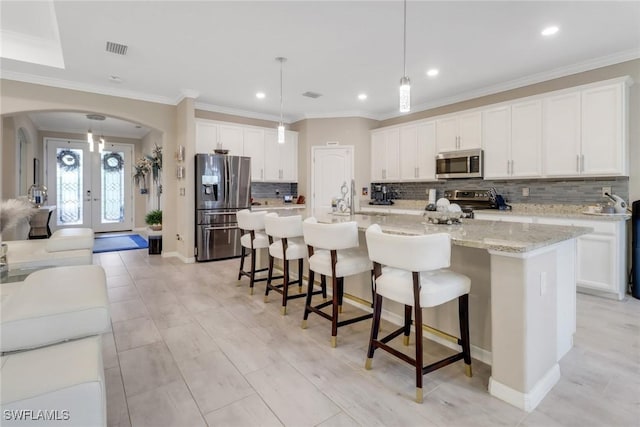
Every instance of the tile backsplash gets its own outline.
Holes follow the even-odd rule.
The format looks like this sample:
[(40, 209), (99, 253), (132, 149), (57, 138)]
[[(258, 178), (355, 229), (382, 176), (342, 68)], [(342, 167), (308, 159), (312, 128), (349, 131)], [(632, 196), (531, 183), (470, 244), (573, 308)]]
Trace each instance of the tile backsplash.
[(251, 197), (256, 198), (277, 198), (289, 195), (297, 197), (297, 183), (274, 183), (252, 182), (251, 185)]
[[(454, 189), (466, 190), (471, 189), (487, 189), (495, 186), (498, 193), (504, 196), (507, 202), (516, 203), (532, 203), (545, 204), (549, 203), (578, 204), (602, 203), (607, 201), (601, 195), (603, 187), (611, 187), (612, 194), (617, 194), (628, 202), (629, 196), (629, 177), (608, 177), (606, 178), (545, 179), (495, 181), (474, 178), (470, 179), (458, 179), (434, 182), (415, 182), (383, 183), (390, 189), (396, 192), (397, 199), (416, 200), (427, 200), (427, 189), (436, 188), (437, 198), (442, 197), (445, 190)], [(523, 190), (529, 190), (529, 196), (523, 196)]]

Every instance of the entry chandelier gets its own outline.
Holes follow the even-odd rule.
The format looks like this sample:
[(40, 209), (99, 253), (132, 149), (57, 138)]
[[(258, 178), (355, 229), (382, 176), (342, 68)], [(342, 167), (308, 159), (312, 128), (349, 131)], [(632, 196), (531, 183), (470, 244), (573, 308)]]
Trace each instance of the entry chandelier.
[(281, 144), (285, 144), (285, 130), (283, 122), (283, 63), (287, 61), (287, 58), (283, 57), (276, 57), (275, 59), (280, 62), (280, 121), (277, 130), (277, 142)]
[(401, 113), (410, 112), (410, 80), (407, 76), (406, 69), (406, 8), (407, 2), (404, 0), (404, 13), (403, 36), (403, 76), (400, 81), (399, 96), (399, 109)]
[[(93, 133), (90, 125), (87, 134), (87, 141), (89, 145), (90, 152), (94, 152), (94, 144)], [(103, 121), (107, 118), (103, 115), (95, 114), (87, 114), (86, 116), (88, 120)], [(105, 141), (104, 136), (101, 135), (99, 141), (99, 152), (102, 153), (105, 145)]]

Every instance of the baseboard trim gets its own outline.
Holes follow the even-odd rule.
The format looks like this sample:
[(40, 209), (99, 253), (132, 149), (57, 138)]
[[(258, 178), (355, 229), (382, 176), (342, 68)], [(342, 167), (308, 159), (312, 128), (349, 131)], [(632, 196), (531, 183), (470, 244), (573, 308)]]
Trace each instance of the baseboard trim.
[(489, 393), (493, 396), (498, 398), (512, 405), (529, 412), (533, 411), (559, 380), (561, 375), (559, 365), (556, 363), (536, 384), (527, 394), (516, 390), (506, 385), (499, 382), (490, 376), (489, 385)]
[(164, 252), (164, 250), (160, 256), (164, 258), (173, 257), (180, 259), (183, 263), (190, 264), (195, 263), (195, 257), (190, 257), (188, 258), (177, 252)]

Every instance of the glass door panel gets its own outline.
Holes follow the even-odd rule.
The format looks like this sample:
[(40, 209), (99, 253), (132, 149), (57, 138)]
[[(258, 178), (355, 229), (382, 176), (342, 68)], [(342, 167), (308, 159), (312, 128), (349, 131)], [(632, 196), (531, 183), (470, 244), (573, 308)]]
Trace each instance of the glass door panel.
[(131, 181), (131, 166), (132, 150), (131, 145), (107, 143), (104, 151), (99, 153), (99, 162), (93, 174), (93, 188), (99, 188), (99, 194), (96, 194), (93, 200), (93, 227), (95, 231), (109, 231), (130, 230), (133, 225)]

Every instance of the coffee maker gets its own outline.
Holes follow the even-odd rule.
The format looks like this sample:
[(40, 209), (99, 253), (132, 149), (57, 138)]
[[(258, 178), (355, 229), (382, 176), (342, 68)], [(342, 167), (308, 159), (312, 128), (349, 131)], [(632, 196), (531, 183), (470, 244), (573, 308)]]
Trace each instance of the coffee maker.
[(393, 205), (394, 203), (392, 199), (393, 197), (393, 191), (389, 189), (386, 185), (382, 184), (373, 184), (372, 187), (371, 201), (368, 203), (371, 205)]

